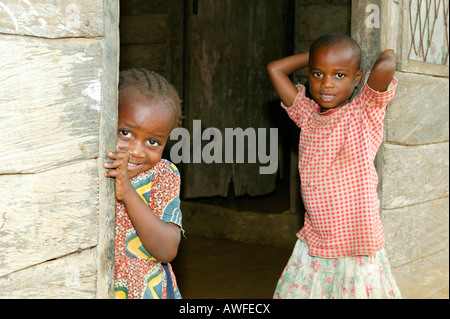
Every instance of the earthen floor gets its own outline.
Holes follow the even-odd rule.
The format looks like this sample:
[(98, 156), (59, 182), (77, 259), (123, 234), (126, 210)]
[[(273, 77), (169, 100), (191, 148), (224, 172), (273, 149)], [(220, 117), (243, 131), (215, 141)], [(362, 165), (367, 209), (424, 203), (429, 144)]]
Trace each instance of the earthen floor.
[(188, 236), (181, 241), (178, 255), (172, 263), (183, 299), (271, 299), (277, 282), (285, 265), (293, 249), (254, 244), (250, 244), (228, 240), (207, 238), (196, 236)]

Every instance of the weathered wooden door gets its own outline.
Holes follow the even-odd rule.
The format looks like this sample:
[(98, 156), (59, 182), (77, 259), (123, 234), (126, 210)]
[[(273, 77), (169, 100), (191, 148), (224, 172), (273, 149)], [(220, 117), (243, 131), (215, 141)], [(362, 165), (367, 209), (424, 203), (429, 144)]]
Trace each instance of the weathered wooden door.
[[(231, 163), (225, 163), (225, 128), (241, 128), (245, 130), (251, 128), (258, 132), (258, 128), (266, 128), (267, 145), (269, 142), (269, 128), (274, 127), (270, 104), (277, 99), (266, 75), (266, 64), (283, 56), (286, 40), (284, 14), (285, 0), (190, 0), (185, 2), (186, 23), (185, 36), (185, 76), (184, 81), (185, 125), (190, 132), (194, 132), (194, 120), (201, 121), (201, 132), (208, 128), (218, 128), (222, 136), (222, 163), (195, 163), (195, 160), (184, 167), (184, 185), (183, 189), (185, 198), (213, 196), (217, 195), (224, 196), (228, 194), (230, 183), (234, 184), (234, 194), (239, 195), (260, 195), (269, 193), (275, 189), (276, 174), (260, 174), (260, 166), (264, 166), (256, 157), (256, 163), (249, 163), (248, 140), (245, 145), (245, 163), (237, 163), (236, 159)], [(203, 140), (202, 147), (211, 142)], [(265, 153), (269, 155), (269, 144)], [(237, 151), (234, 145), (235, 157)]]
[(106, 151), (114, 149), (117, 122), (118, 38), (118, 0), (72, 0), (52, 1), (0, 0), (0, 126), (5, 133), (0, 141), (0, 298), (113, 298), (114, 224), (115, 205), (113, 184), (103, 176)]

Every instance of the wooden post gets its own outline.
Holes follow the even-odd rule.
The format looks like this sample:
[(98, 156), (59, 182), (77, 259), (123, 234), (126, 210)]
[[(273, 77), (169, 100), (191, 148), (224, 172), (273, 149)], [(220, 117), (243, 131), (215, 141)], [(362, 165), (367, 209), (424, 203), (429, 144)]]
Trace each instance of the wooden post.
[(104, 0), (105, 29), (105, 36), (102, 40), (103, 48), (103, 76), (102, 80), (103, 94), (103, 99), (102, 112), (100, 120), (99, 145), (99, 153), (98, 168), (100, 177), (99, 182), (99, 240), (97, 248), (98, 252), (97, 285), (97, 298), (114, 298), (114, 250), (115, 228), (115, 190), (113, 180), (109, 179), (103, 178), (103, 162), (108, 160), (106, 155), (107, 151), (114, 150), (116, 144), (118, 111), (117, 107), (118, 103), (118, 96), (119, 48), (119, 2), (115, 0)]

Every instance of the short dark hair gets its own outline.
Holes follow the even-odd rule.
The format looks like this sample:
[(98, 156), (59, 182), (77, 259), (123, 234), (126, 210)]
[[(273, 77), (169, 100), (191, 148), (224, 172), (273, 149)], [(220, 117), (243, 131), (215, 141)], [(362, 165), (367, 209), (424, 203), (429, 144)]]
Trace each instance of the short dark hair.
[(347, 35), (343, 33), (329, 33), (320, 37), (313, 42), (310, 48), (310, 57), (314, 54), (315, 49), (320, 46), (330, 47), (344, 45), (349, 45), (352, 51), (357, 64), (359, 70), (361, 66), (362, 54), (361, 49), (358, 43), (354, 39)]

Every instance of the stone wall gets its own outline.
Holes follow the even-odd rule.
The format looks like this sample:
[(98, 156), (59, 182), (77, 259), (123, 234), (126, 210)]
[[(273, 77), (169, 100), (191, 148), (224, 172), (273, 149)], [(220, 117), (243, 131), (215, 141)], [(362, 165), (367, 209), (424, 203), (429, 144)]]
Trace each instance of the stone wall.
[[(379, 195), (381, 202), (381, 215), (386, 238), (386, 249), (398, 284), (404, 298), (448, 298), (449, 272), (449, 122), (449, 92), (448, 65), (441, 65), (414, 60), (410, 56), (412, 39), (410, 24), (410, 14), (409, 1), (367, 0), (352, 0), (352, 34), (362, 46), (365, 54), (370, 59), (364, 63), (369, 68), (383, 49), (394, 49), (399, 57), (399, 65), (395, 76), (399, 81), (396, 95), (393, 101), (388, 105), (385, 123), (384, 142), (377, 155), (376, 164), (379, 177)], [(442, 35), (445, 24), (436, 23), (435, 34)], [(368, 23), (368, 19), (379, 19), (378, 27)], [(434, 43), (431, 38), (421, 43)], [(422, 12), (435, 12), (424, 8)], [(442, 52), (433, 51), (439, 57)], [(373, 10), (366, 10), (369, 4)], [(431, 4), (422, 2), (423, 6)], [(437, 46), (442, 48), (441, 41)]]
[(399, 285), (405, 298), (448, 298), (449, 240), (449, 129), (449, 82), (448, 78), (397, 72), (399, 86), (395, 99), (389, 107), (386, 122), (386, 140), (382, 152), (383, 160), (382, 215), (383, 223), (386, 234), (387, 249)]

